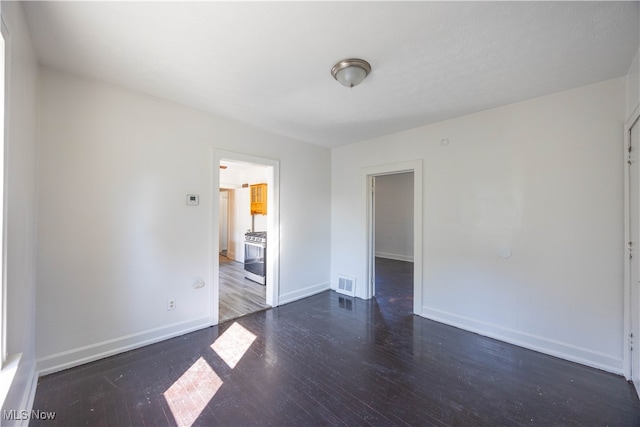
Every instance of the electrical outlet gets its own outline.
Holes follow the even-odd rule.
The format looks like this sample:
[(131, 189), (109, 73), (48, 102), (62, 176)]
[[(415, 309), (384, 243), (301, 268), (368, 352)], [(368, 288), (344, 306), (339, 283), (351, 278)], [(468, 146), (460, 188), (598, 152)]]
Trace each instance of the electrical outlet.
[(176, 307), (176, 302), (174, 298), (172, 298), (167, 301), (167, 310), (174, 310)]

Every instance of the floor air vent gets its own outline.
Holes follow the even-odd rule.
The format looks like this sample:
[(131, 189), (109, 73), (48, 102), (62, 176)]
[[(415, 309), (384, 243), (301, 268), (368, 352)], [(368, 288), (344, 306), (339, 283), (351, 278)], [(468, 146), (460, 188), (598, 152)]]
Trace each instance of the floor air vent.
[(337, 292), (343, 294), (350, 296), (355, 296), (355, 289), (356, 279), (348, 276), (340, 275), (338, 279), (338, 283)]

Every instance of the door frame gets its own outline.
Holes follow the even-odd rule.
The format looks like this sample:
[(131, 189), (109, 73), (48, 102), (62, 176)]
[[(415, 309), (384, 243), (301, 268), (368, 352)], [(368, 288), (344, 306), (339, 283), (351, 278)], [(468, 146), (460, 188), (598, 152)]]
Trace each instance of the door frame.
[(364, 168), (363, 173), (366, 184), (366, 206), (367, 264), (366, 299), (372, 298), (375, 284), (375, 219), (373, 193), (373, 177), (378, 176), (409, 172), (413, 172), (414, 182), (413, 194), (414, 206), (413, 219), (414, 247), (413, 296), (413, 314), (422, 315), (422, 283), (423, 261), (422, 250), (423, 244), (423, 159), (416, 160)]
[(234, 201), (232, 195), (235, 197), (236, 188), (229, 188), (221, 187), (219, 192), (226, 192), (228, 197), (227, 208), (227, 240), (226, 244), (227, 248), (227, 257), (231, 259), (236, 259), (237, 256), (235, 252), (230, 252), (232, 236), (230, 232), (231, 228), (232, 217), (231, 213), (235, 211)]
[[(219, 190), (219, 194), (221, 197), (222, 193), (226, 193), (227, 201), (227, 207), (226, 212), (227, 222), (225, 226), (227, 235), (227, 238), (225, 244), (228, 250), (229, 246), (229, 242), (230, 238), (229, 233), (229, 221), (230, 223), (229, 217), (230, 209), (231, 209), (229, 205), (230, 201), (229, 196), (229, 191), (232, 189), (224, 188), (220, 188)], [(221, 250), (220, 246), (218, 249)]]
[[(631, 352), (630, 347), (632, 340), (631, 336), (632, 330), (632, 313), (631, 306), (632, 302), (631, 293), (631, 264), (629, 256), (630, 252), (628, 244), (631, 240), (630, 217), (630, 175), (628, 159), (628, 148), (631, 141), (631, 130), (640, 118), (640, 105), (638, 105), (625, 123), (624, 128), (623, 154), (624, 170), (624, 247), (624, 301), (623, 316), (624, 320), (623, 343), (623, 374), (627, 380), (632, 380), (631, 373), (632, 367)], [(640, 336), (635, 337), (637, 350), (640, 350)], [(637, 242), (635, 246), (640, 248), (640, 242)], [(640, 256), (640, 251), (636, 251), (638, 256)], [(640, 390), (635, 391), (640, 395)]]
[(280, 212), (279, 207), (280, 191), (279, 187), (280, 181), (280, 164), (278, 160), (239, 153), (224, 150), (212, 149), (210, 165), (211, 165), (210, 191), (212, 203), (210, 215), (210, 248), (209, 252), (210, 270), (210, 297), (211, 315), (210, 322), (212, 326), (219, 323), (219, 215), (220, 203), (218, 194), (220, 190), (220, 161), (225, 160), (266, 166), (271, 169), (267, 181), (268, 188), (267, 199), (269, 210), (267, 221), (267, 230), (268, 238), (267, 249), (266, 304), (276, 308), (279, 304), (280, 273), (279, 269), (280, 249)]

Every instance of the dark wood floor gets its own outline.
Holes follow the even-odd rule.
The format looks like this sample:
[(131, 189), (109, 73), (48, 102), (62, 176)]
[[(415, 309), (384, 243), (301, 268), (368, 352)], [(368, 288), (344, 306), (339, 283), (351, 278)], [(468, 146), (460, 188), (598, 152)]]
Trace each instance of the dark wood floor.
[[(376, 298), (368, 301), (348, 298), (331, 291), (273, 309), (256, 313), (213, 327), (41, 378), (36, 393), (34, 410), (57, 411), (56, 421), (32, 421), (30, 425), (151, 426), (178, 425), (221, 426), (268, 425), (309, 425), (562, 426), (640, 426), (640, 404), (631, 385), (621, 377), (500, 342), (396, 310), (399, 294), (386, 297), (382, 286)], [(393, 282), (394, 269), (406, 270), (408, 265), (378, 265), (378, 279)]]
[(405, 262), (376, 257), (375, 260), (375, 297), (376, 301), (380, 307), (380, 311), (384, 316), (405, 317), (413, 312), (413, 262)]
[(221, 255), (219, 259), (219, 322), (222, 322), (252, 313), (270, 308), (266, 303), (266, 287), (248, 279), (244, 278), (244, 265)]

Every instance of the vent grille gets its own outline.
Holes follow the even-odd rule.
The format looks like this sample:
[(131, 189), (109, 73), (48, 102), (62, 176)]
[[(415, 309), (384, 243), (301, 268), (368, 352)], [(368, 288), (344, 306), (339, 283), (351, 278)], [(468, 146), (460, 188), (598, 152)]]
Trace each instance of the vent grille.
[(355, 291), (356, 279), (352, 277), (340, 275), (338, 279), (338, 283), (337, 292), (343, 294), (350, 296), (355, 296)]

